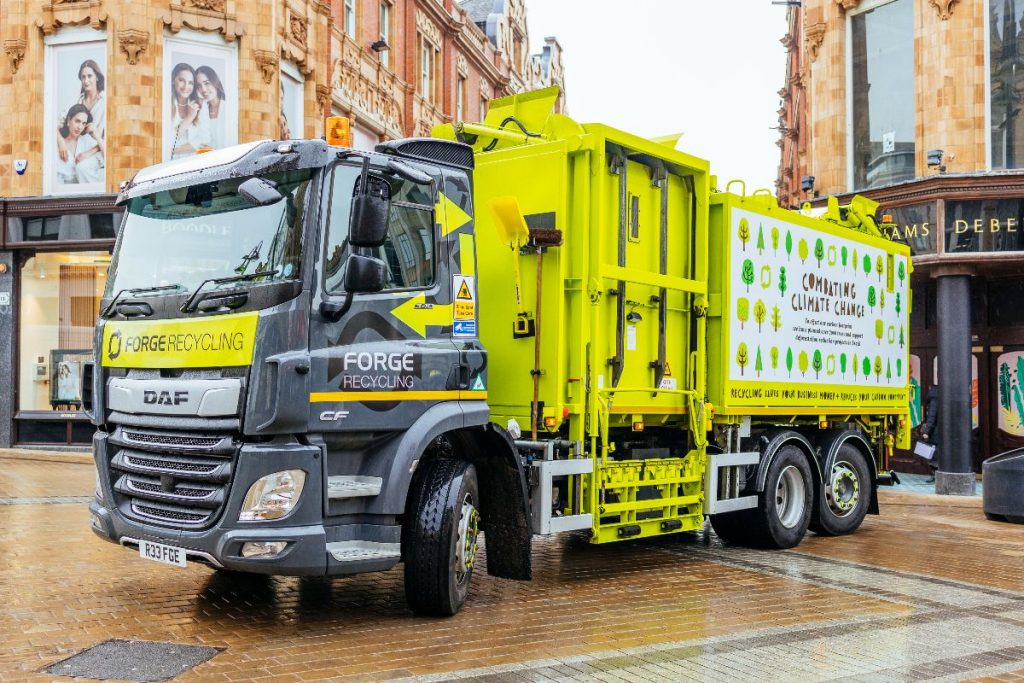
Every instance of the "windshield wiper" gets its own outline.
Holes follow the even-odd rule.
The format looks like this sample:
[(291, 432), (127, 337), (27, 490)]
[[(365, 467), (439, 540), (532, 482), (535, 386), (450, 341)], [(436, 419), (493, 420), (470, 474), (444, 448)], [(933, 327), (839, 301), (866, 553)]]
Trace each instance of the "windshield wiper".
[(171, 285), (158, 286), (135, 288), (125, 288), (117, 292), (111, 301), (100, 313), (100, 317), (105, 317), (109, 312), (113, 310), (122, 295), (126, 293), (132, 296), (146, 292), (152, 292), (165, 291), (184, 288), (181, 284), (173, 284)]
[(196, 289), (181, 308), (182, 313), (193, 312), (198, 306), (202, 291), (206, 285), (211, 284), (217, 285), (227, 283), (248, 281), (271, 276), (276, 274), (280, 271), (274, 268), (274, 270), (217, 278), (213, 278), (202, 281)]

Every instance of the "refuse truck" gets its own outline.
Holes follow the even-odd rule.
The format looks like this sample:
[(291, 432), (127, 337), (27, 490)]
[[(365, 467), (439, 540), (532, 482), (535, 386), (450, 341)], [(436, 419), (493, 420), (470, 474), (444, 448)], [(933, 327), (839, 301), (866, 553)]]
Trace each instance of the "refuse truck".
[(909, 250), (880, 233), (875, 202), (858, 197), (817, 217), (780, 208), (771, 194), (731, 183), (723, 191), (704, 160), (676, 150), (676, 138), (649, 140), (600, 124), (583, 124), (551, 111), (558, 91), (547, 89), (492, 101), (484, 122), (439, 125), (432, 137), (386, 141), (369, 153), (346, 146), (345, 121), (330, 119), (327, 139), (252, 142), (142, 169), (122, 187), (118, 201), (125, 209), (95, 332), (96, 355), (83, 399), (95, 422), (96, 497), (89, 507), (92, 530), (148, 559), (179, 568), (194, 560), (224, 572), (331, 576), (404, 567), (406, 599), (415, 613), (451, 616), (462, 607), (485, 538), (487, 573), (511, 579), (530, 579), (532, 536), (572, 532), (599, 544), (691, 532), (709, 523), (724, 543), (776, 549), (797, 546), (809, 528), (821, 535), (848, 534), (878, 509), (876, 487), (893, 482), (887, 459), (909, 441)]

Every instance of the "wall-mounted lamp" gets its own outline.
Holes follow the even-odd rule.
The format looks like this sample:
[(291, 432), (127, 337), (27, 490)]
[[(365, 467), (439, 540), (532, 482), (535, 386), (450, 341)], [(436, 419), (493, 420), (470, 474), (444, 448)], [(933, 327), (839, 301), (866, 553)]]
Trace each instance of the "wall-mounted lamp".
[(930, 168), (937, 168), (940, 174), (946, 172), (946, 166), (943, 164), (944, 152), (941, 148), (927, 151), (927, 166)]
[(801, 178), (801, 190), (807, 193), (813, 193), (814, 191), (815, 176), (811, 175), (806, 175)]
[(379, 53), (390, 49), (390, 47), (385, 40), (381, 39), (374, 42), (370, 45), (370, 49), (374, 51)]

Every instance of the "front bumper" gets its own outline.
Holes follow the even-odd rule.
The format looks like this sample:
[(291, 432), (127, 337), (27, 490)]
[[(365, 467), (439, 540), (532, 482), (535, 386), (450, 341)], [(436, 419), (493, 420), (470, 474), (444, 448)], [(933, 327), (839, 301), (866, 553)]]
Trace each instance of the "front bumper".
[[(322, 473), (323, 458), (319, 447), (292, 443), (244, 444), (233, 461), (233, 473), (226, 500), (215, 522), (206, 529), (190, 530), (146, 522), (132, 517), (128, 505), (113, 489), (110, 462), (115, 448), (101, 431), (94, 438), (94, 454), (100, 482), (100, 496), (90, 503), (90, 526), (95, 533), (106, 540), (136, 549), (141, 539), (185, 549), (187, 560), (200, 562), (218, 568), (262, 574), (312, 576), (338, 575), (390, 569), (399, 561), (400, 526), (385, 524), (324, 524), (323, 501), (326, 494)], [(303, 469), (306, 473), (306, 482), (298, 504), (291, 514), (281, 520), (262, 522), (238, 522), (244, 496), (252, 483), (261, 477), (285, 469)], [(243, 557), (241, 551), (244, 544), (252, 541), (284, 541), (288, 544), (283, 551), (272, 557)], [(375, 551), (351, 552), (351, 546)]]

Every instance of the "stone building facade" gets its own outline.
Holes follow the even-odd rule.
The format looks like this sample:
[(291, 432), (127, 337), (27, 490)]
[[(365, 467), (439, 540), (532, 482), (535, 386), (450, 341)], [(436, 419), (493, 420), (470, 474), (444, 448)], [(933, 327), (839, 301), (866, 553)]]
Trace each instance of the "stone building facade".
[(144, 166), (225, 146), (266, 138), (322, 136), (325, 116), (335, 113), (352, 117), (355, 146), (368, 150), (384, 139), (429, 134), (432, 125), (454, 119), (480, 120), (487, 100), (529, 88), (563, 83), (560, 45), (550, 37), (539, 54), (529, 55), (525, 0), (208, 0), (3, 0), (0, 21), (0, 120), (6, 123), (0, 130), (0, 385), (13, 387), (12, 400), (0, 402), (0, 445), (89, 443), (91, 430), (72, 387), (86, 360), (121, 212), (114, 204), (118, 185)]
[[(1024, 390), (1024, 309), (1019, 303), (1024, 287), (1024, 227), (1024, 109), (1020, 105), (1024, 84), (1024, 3), (1019, 0), (806, 0), (789, 10), (788, 69), (780, 110), (781, 158), (777, 187), (780, 203), (795, 207), (808, 200), (819, 207), (827, 195), (838, 195), (841, 203), (855, 192), (874, 198), (896, 222), (888, 237), (909, 244), (914, 257), (911, 359), (919, 399), (913, 410), (915, 424), (920, 418), (920, 397), (938, 384), (938, 406), (940, 470), (957, 473), (980, 470), (981, 461), (992, 454), (1024, 445), (1024, 404), (1016, 400)], [(903, 469), (925, 469), (921, 462), (902, 452), (895, 461)]]

